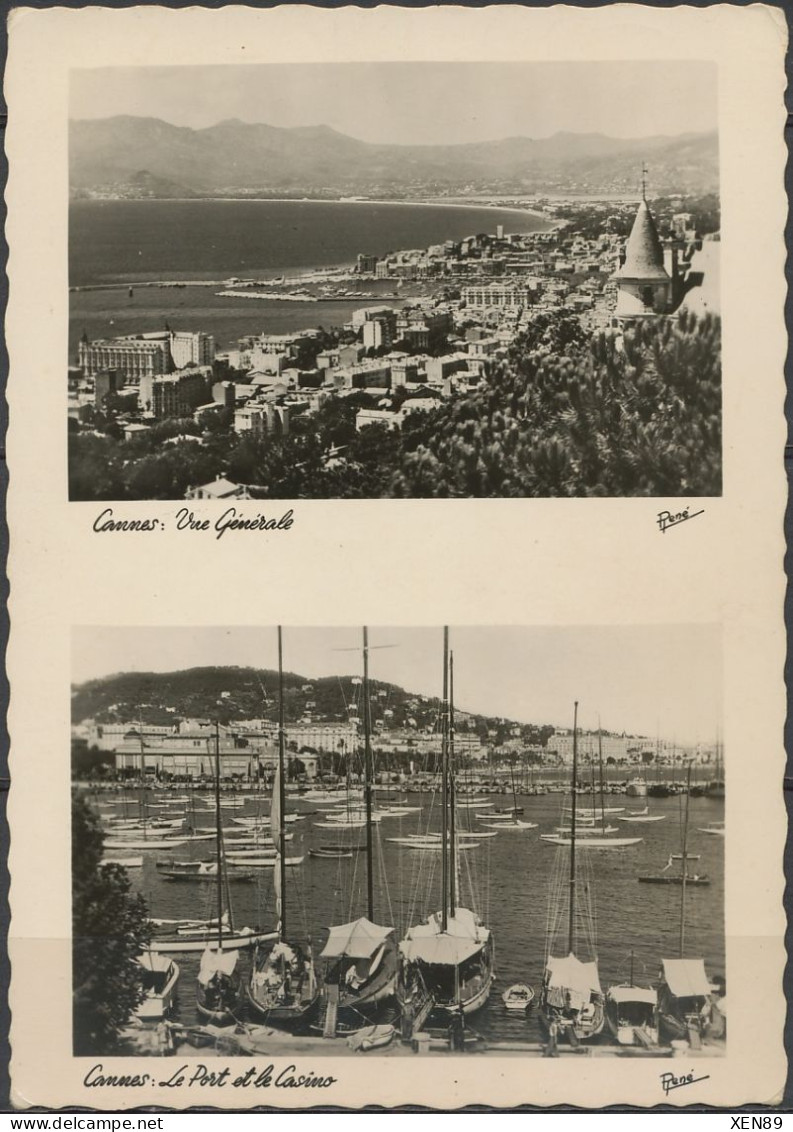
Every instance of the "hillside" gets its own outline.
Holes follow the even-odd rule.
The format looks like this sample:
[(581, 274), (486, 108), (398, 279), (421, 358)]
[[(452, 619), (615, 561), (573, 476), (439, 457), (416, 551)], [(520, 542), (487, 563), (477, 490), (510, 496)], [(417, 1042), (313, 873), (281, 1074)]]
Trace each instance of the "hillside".
[[(72, 690), (72, 721), (76, 724), (90, 718), (102, 722), (130, 722), (138, 720), (155, 725), (173, 724), (182, 717), (229, 720), (261, 718), (276, 720), (278, 672), (236, 667), (203, 667), (167, 673), (122, 673), (84, 683)], [(294, 673), (284, 673), (284, 704), (287, 723), (297, 722), (309, 714), (315, 722), (344, 722), (349, 718), (348, 707), (355, 704), (354, 716), (359, 710), (361, 683), (356, 676), (328, 677), (313, 680)], [(412, 719), (419, 731), (436, 725), (441, 701), (409, 692), (393, 684), (371, 680), (371, 713), (373, 725), (383, 722), (389, 729), (409, 726)], [(484, 735), (494, 729), (500, 742), (510, 734), (513, 723), (461, 712), (458, 727)], [(521, 736), (527, 742), (538, 742), (554, 728), (521, 724)]]
[(653, 192), (702, 193), (718, 189), (718, 154), (716, 133), (620, 140), (599, 134), (558, 133), (548, 138), (513, 137), (498, 141), (446, 146), (375, 145), (344, 135), (326, 126), (284, 128), (229, 120), (201, 130), (175, 126), (159, 119), (121, 116), (70, 122), (70, 189), (78, 195), (94, 192), (134, 196), (231, 195), (255, 192), (307, 193), (364, 193), (498, 190), (524, 192), (635, 192), (642, 160), (650, 162)]

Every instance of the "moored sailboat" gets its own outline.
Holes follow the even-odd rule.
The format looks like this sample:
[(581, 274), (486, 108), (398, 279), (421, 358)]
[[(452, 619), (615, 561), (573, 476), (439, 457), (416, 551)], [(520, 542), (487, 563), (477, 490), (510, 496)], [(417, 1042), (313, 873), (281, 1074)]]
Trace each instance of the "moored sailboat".
[[(642, 838), (637, 837), (611, 836), (618, 831), (618, 827), (607, 824), (606, 813), (619, 812), (604, 805), (604, 785), (602, 751), (602, 730), (599, 726), (598, 736), (600, 775), (600, 805), (596, 805), (596, 792), (594, 772), (594, 763), (592, 767), (592, 797), (593, 805), (583, 810), (578, 806), (576, 810), (576, 835), (579, 847), (603, 850), (626, 848), (641, 842)], [(541, 840), (547, 843), (564, 846), (571, 846), (572, 827), (563, 825), (553, 834), (540, 835)], [(575, 800), (576, 792), (571, 796)]]
[(449, 656), (448, 628), (444, 627), (441, 780), (442, 789), (441, 876), (441, 909), (422, 923), (411, 927), (400, 944), (396, 992), (403, 1019), (403, 1031), (411, 1032), (418, 1021), (430, 1018), (447, 1022), (480, 1009), (488, 999), (493, 981), (494, 948), (492, 935), (475, 911), (460, 905), (459, 862), (455, 797), (453, 678), (453, 659)]
[(621, 1045), (650, 1048), (658, 1045), (658, 998), (656, 990), (647, 984), (637, 984), (634, 973), (635, 958), (632, 950), (630, 956), (630, 968), (627, 982), (620, 982), (609, 987), (605, 998), (605, 1011), (608, 1028), (617, 1043)]
[[(576, 856), (577, 816), (576, 806), (577, 764), (577, 718), (578, 702), (574, 706), (573, 761), (571, 778), (570, 837), (558, 843), (569, 847), (569, 870), (566, 886), (568, 891), (566, 903), (563, 898), (564, 882), (559, 871), (557, 889), (551, 893), (546, 962), (540, 997), (540, 1016), (553, 1046), (562, 1035), (572, 1044), (593, 1038), (601, 1032), (605, 1022), (603, 994), (600, 985), (595, 947), (594, 918), (590, 910), (577, 904), (577, 865)], [(579, 915), (584, 912), (584, 924), (593, 958), (583, 962), (577, 955)], [(565, 905), (567, 912), (566, 955), (553, 955)]]
[(364, 805), (366, 840), (367, 915), (357, 920), (329, 927), (329, 936), (320, 956), (324, 963), (324, 980), (321, 1015), (323, 1034), (330, 1037), (339, 1032), (352, 1033), (372, 1024), (372, 1010), (393, 996), (397, 965), (394, 929), (378, 925), (375, 921), (374, 900), (374, 855), (372, 814), (374, 773), (371, 743), (371, 710), (369, 686), (369, 652), (368, 629), (363, 627), (363, 721)]
[(277, 938), (272, 946), (260, 945), (256, 949), (246, 990), (250, 1007), (254, 1014), (272, 1024), (289, 1028), (297, 1025), (307, 1018), (317, 999), (318, 991), (313, 959), (309, 947), (290, 941), (287, 931), (287, 891), (285, 847), (285, 726), (282, 647), (282, 631), (280, 625), (277, 630), (279, 687), (278, 754), (270, 816), (272, 838), (277, 852), (273, 868), (273, 880), (276, 900)]
[[(223, 840), (220, 806), (220, 752), (219, 725), (216, 720), (215, 731), (215, 792), (216, 814), (216, 867), (215, 880), (217, 896), (216, 946), (207, 944), (202, 954), (196, 986), (196, 1009), (201, 1016), (214, 1024), (222, 1024), (235, 1021), (243, 1000), (242, 976), (239, 967), (239, 950), (224, 948), (224, 930), (226, 922), (224, 912), (224, 887), (226, 883)], [(233, 933), (230, 902), (226, 889), (229, 930)]]
[(659, 1026), (661, 1034), (666, 1040), (687, 1040), (692, 1047), (699, 1048), (702, 1038), (710, 1026), (712, 1009), (711, 986), (705, 971), (704, 959), (700, 957), (686, 957), (686, 895), (691, 879), (687, 873), (688, 849), (688, 834), (691, 769), (690, 763), (687, 772), (687, 789), (683, 819), (681, 865), (681, 892), (678, 959), (662, 959), (661, 981), (658, 992), (659, 1008)]

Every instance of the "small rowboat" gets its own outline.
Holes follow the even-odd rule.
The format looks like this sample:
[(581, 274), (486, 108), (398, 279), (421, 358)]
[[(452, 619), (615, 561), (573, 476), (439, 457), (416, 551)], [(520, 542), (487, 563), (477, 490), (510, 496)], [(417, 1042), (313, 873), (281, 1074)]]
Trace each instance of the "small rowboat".
[(308, 850), (309, 856), (313, 858), (326, 859), (337, 859), (352, 858), (352, 850), (345, 849), (341, 848), (337, 850), (318, 848)]
[(347, 1044), (351, 1049), (362, 1052), (388, 1045), (394, 1038), (396, 1031), (394, 1025), (382, 1024), (369, 1027), (358, 1032), (349, 1038)]
[(507, 1011), (525, 1011), (532, 1002), (534, 998), (534, 992), (533, 988), (526, 984), (514, 984), (505, 991), (502, 995), (502, 1000)]

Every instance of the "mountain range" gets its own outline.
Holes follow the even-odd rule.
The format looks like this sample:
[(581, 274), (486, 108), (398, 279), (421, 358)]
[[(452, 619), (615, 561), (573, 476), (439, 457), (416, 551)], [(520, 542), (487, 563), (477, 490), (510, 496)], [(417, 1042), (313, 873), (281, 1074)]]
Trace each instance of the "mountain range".
[(119, 116), (70, 121), (69, 153), (70, 189), (75, 196), (98, 194), (163, 198), (279, 194), (361, 194), (502, 191), (534, 193), (637, 191), (642, 162), (649, 162), (652, 193), (708, 193), (718, 188), (718, 145), (716, 132), (622, 140), (601, 134), (558, 133), (546, 138), (509, 137), (502, 140), (450, 145), (392, 145), (363, 142), (324, 125), (286, 128), (231, 119), (203, 129), (176, 126), (156, 118)]

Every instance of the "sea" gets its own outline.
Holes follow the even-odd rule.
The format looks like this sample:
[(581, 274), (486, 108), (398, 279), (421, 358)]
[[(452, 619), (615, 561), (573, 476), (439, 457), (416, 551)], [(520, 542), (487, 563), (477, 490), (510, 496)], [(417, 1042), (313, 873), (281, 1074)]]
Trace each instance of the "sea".
[[(539, 840), (562, 823), (563, 794), (519, 795), (523, 821), (537, 823), (534, 829), (502, 829), (459, 855), (462, 903), (478, 912), (494, 935), (496, 981), (486, 1006), (469, 1019), (471, 1028), (492, 1041), (542, 1042), (537, 1012), (507, 1013), (500, 996), (512, 983), (527, 983), (539, 992), (546, 954), (549, 907), (566, 887), (569, 850)], [(639, 883), (640, 875), (661, 873), (673, 853), (680, 853), (685, 797), (632, 798), (614, 794), (606, 797), (606, 806), (622, 807), (624, 815), (645, 808), (664, 819), (649, 823), (620, 822), (618, 814), (607, 815), (608, 824), (619, 828), (614, 837), (642, 838), (637, 844), (619, 849), (594, 851), (578, 846), (580, 903), (590, 902), (602, 990), (629, 977), (632, 950), (635, 980), (657, 983), (662, 958), (679, 958), (681, 886)], [(307, 849), (333, 843), (339, 834), (318, 827), (325, 804), (287, 796), (287, 811), (301, 815), (289, 828), (288, 856), (304, 856), (303, 864), (287, 869), (286, 911), (289, 935), (300, 941), (310, 940), (315, 958), (323, 947), (328, 926), (354, 920), (366, 912), (366, 868), (364, 852), (338, 860), (309, 857)], [(440, 907), (440, 853), (413, 850), (390, 839), (440, 826), (439, 800), (429, 793), (377, 794), (378, 808), (399, 804), (420, 809), (400, 817), (386, 817), (373, 828), (375, 847), (375, 920), (395, 927), (398, 937)], [(725, 975), (724, 902), (724, 838), (700, 832), (724, 819), (724, 802), (706, 796), (690, 798), (688, 853), (700, 858), (689, 863), (689, 873), (708, 874), (710, 885), (687, 888), (684, 956), (704, 958), (708, 976)], [(144, 867), (130, 870), (131, 881), (147, 900), (151, 915), (160, 918), (209, 918), (217, 914), (214, 883), (170, 882), (160, 877), (155, 862), (167, 852), (144, 852)], [(235, 926), (271, 928), (275, 921), (272, 868), (257, 869), (254, 882), (230, 884)], [(199, 954), (177, 955), (181, 970), (176, 1018), (186, 1024), (200, 1024), (195, 1007), (195, 984)], [(244, 809), (223, 809), (224, 828), (242, 830), (233, 818), (269, 812), (266, 798), (246, 795)], [(214, 849), (210, 841), (190, 843), (177, 851), (179, 859), (211, 859)], [(483, 809), (460, 809), (461, 841), (467, 827), (484, 829)], [(479, 799), (500, 806), (513, 805), (512, 793)], [(579, 958), (592, 958), (580, 923)], [(209, 802), (199, 824), (211, 827), (215, 816)], [(136, 796), (128, 794), (128, 817), (139, 813)], [(115, 815), (124, 816), (123, 795), (116, 795)], [(566, 954), (566, 940), (555, 940), (554, 954)], [(354, 840), (365, 843), (362, 829)]]
[[(523, 209), (478, 206), (349, 201), (200, 200), (142, 201), (74, 201), (69, 210), (69, 277), (70, 291), (70, 359), (84, 330), (93, 338), (162, 329), (166, 320), (172, 329), (203, 330), (214, 335), (221, 348), (234, 344), (239, 337), (264, 332), (277, 333), (319, 325), (332, 326), (348, 321), (350, 312), (367, 302), (359, 298), (318, 303), (217, 298), (218, 286), (140, 286), (150, 284), (220, 281), (229, 278), (266, 279), (283, 274), (288, 279), (310, 269), (354, 264), (359, 252), (381, 256), (391, 251), (417, 249), (482, 232), (494, 233), (500, 223), (506, 232), (521, 233), (548, 229), (549, 221)], [(350, 289), (394, 292), (393, 280)]]

